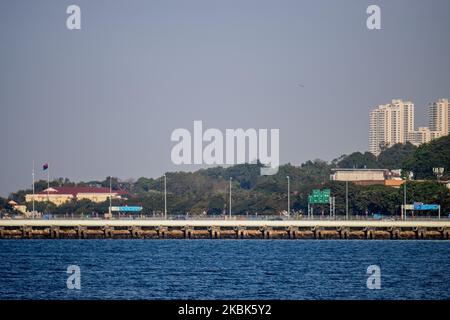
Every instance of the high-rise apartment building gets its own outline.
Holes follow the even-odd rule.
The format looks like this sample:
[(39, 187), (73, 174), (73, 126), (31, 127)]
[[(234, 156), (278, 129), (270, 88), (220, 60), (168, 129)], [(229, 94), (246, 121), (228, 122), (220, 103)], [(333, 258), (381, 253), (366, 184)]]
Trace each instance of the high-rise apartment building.
[(430, 103), (428, 107), (429, 125), (430, 130), (440, 132), (441, 136), (449, 135), (450, 112), (449, 114), (449, 103), (448, 99), (440, 99), (434, 103)]
[(370, 112), (369, 147), (369, 151), (377, 156), (384, 147), (389, 147), (397, 143), (406, 143), (410, 138), (410, 133), (414, 131), (414, 104), (409, 101), (403, 101), (399, 99), (395, 99), (389, 104), (379, 106)]
[(370, 112), (369, 145), (369, 151), (377, 156), (383, 149), (391, 146), (397, 143), (404, 143), (409, 142), (415, 145), (419, 145), (449, 134), (450, 115), (448, 99), (440, 99), (437, 101), (429, 104), (428, 112), (429, 116), (429, 127), (419, 127), (417, 131), (414, 128), (414, 103), (407, 101), (403, 101), (399, 99), (395, 99), (389, 104), (381, 105)]
[(425, 143), (437, 138), (441, 137), (443, 135), (438, 131), (431, 131), (430, 128), (426, 127), (420, 127), (416, 130), (412, 132), (410, 132), (408, 141), (417, 146), (421, 144)]

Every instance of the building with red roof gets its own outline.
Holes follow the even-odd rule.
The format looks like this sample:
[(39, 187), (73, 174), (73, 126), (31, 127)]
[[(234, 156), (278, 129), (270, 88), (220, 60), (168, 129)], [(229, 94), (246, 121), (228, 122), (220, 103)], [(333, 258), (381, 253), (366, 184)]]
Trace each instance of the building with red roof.
[[(126, 193), (122, 190), (112, 190), (111, 195), (109, 188), (99, 187), (51, 187), (35, 194), (34, 197), (34, 201), (49, 201), (57, 205), (61, 205), (70, 201), (77, 200), (89, 200), (95, 202), (103, 202), (109, 199), (110, 195), (113, 200), (114, 199), (120, 199)], [(33, 194), (27, 194), (25, 198), (27, 202), (33, 202)]]

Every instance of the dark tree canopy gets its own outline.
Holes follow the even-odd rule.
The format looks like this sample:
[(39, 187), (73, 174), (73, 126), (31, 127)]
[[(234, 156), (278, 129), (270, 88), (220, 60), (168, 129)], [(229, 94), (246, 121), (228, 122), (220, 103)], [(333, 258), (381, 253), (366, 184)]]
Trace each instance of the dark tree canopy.
[[(443, 213), (450, 211), (450, 195), (447, 188), (437, 182), (432, 170), (434, 166), (444, 167), (448, 178), (450, 159), (450, 137), (445, 137), (423, 145), (418, 148), (410, 144), (397, 144), (385, 150), (377, 157), (368, 152), (355, 152), (349, 155), (345, 155), (328, 163), (322, 160), (307, 161), (299, 166), (288, 164), (280, 166), (277, 174), (270, 176), (260, 176), (261, 163), (243, 164), (227, 167), (217, 167), (199, 170), (195, 172), (167, 172), (167, 202), (169, 214), (184, 215), (207, 214), (216, 215), (228, 212), (230, 177), (232, 186), (232, 214), (276, 214), (286, 209), (287, 199), (287, 175), (290, 179), (291, 201), (291, 210), (306, 213), (308, 205), (308, 195), (314, 189), (330, 188), (333, 196), (336, 197), (337, 215), (345, 213), (345, 183), (330, 180), (331, 169), (336, 167), (347, 168), (372, 168), (403, 169), (413, 171), (416, 179), (431, 179), (426, 182), (410, 182), (408, 190), (408, 202), (418, 201), (441, 204)], [(403, 197), (402, 190), (385, 186), (358, 186), (351, 183), (349, 187), (350, 213), (355, 214), (368, 214), (375, 213), (398, 214)], [(161, 214), (164, 210), (164, 177), (154, 178), (141, 177), (135, 181), (131, 180), (123, 181), (113, 176), (111, 188), (126, 190), (128, 195), (123, 199), (114, 201), (114, 205), (138, 205), (143, 207), (146, 214)], [(58, 207), (48, 203), (37, 203), (36, 208), (42, 212), (51, 212), (60, 214), (73, 213), (83, 214), (102, 213), (108, 210), (109, 202), (95, 203), (86, 200), (70, 202)], [(102, 181), (74, 182), (61, 178), (51, 181), (51, 186), (100, 186), (109, 187), (109, 176)], [(31, 188), (12, 193), (9, 198), (23, 204), (26, 193), (31, 193)], [(35, 185), (36, 191), (44, 190), (47, 186), (47, 181), (37, 181)], [(8, 199), (0, 199), (0, 209), (8, 208)], [(328, 206), (324, 205), (317, 208), (326, 211)]]
[(417, 147), (408, 142), (409, 143), (403, 144), (396, 144), (380, 153), (377, 159), (380, 168), (393, 169), (401, 169), (404, 163), (412, 157)]
[(416, 179), (437, 179), (432, 169), (435, 167), (442, 167), (445, 169), (444, 174), (444, 178), (447, 179), (450, 177), (450, 136), (445, 136), (422, 145), (417, 148), (412, 157), (405, 161), (404, 169), (413, 172)]
[(344, 156), (337, 160), (336, 166), (339, 168), (368, 168), (370, 169), (379, 168), (379, 163), (378, 165), (377, 159), (372, 153), (368, 152), (363, 153), (359, 152), (355, 152), (347, 156)]

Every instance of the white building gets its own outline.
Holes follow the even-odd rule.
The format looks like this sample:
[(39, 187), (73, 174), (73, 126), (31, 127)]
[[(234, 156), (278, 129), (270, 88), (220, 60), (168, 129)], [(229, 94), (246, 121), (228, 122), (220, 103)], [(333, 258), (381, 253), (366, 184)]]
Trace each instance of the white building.
[(383, 147), (389, 147), (397, 143), (406, 143), (410, 137), (410, 133), (414, 131), (414, 104), (409, 101), (403, 101), (399, 99), (394, 99), (390, 104), (377, 106), (378, 107), (370, 112), (369, 145), (369, 151), (377, 156)]
[(381, 152), (383, 148), (387, 148), (395, 144), (409, 142), (417, 146), (435, 139), (449, 134), (450, 115), (448, 99), (440, 99), (434, 103), (430, 103), (428, 108), (429, 120), (429, 127), (419, 127), (417, 131), (414, 128), (414, 104), (409, 101), (403, 101), (399, 99), (395, 99), (389, 104), (381, 105), (370, 112), (369, 141), (369, 151), (377, 156)]
[(421, 144), (426, 143), (434, 139), (438, 138), (442, 136), (441, 132), (437, 131), (431, 131), (430, 128), (426, 127), (419, 127), (418, 130), (414, 131), (409, 134), (409, 142), (417, 146)]
[(332, 169), (333, 173), (330, 178), (330, 180), (335, 181), (348, 181), (355, 182), (370, 181), (383, 182), (386, 178), (388, 174), (388, 169), (364, 169), (342, 168), (335, 168), (337, 169)]
[(450, 122), (449, 103), (448, 99), (439, 99), (438, 101), (429, 104), (428, 108), (429, 122), (429, 127), (431, 131), (439, 132), (441, 136), (448, 135), (450, 130), (449, 125)]
[(58, 206), (64, 204), (73, 200), (89, 200), (96, 203), (103, 202), (107, 200), (111, 197), (113, 199), (120, 199), (127, 192), (120, 190), (115, 190), (110, 193), (110, 188), (78, 187), (57, 187), (53, 188), (51, 187), (35, 194), (28, 194), (24, 197), (26, 202), (32, 202), (33, 200), (37, 202), (43, 202), (48, 201), (53, 203)]

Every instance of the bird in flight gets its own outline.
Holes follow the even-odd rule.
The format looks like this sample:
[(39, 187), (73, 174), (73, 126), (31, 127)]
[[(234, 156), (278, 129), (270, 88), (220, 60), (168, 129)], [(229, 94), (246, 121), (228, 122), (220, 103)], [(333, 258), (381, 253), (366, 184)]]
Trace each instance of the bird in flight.
[(298, 86), (303, 88), (306, 87), (302, 84), (298, 84)]

